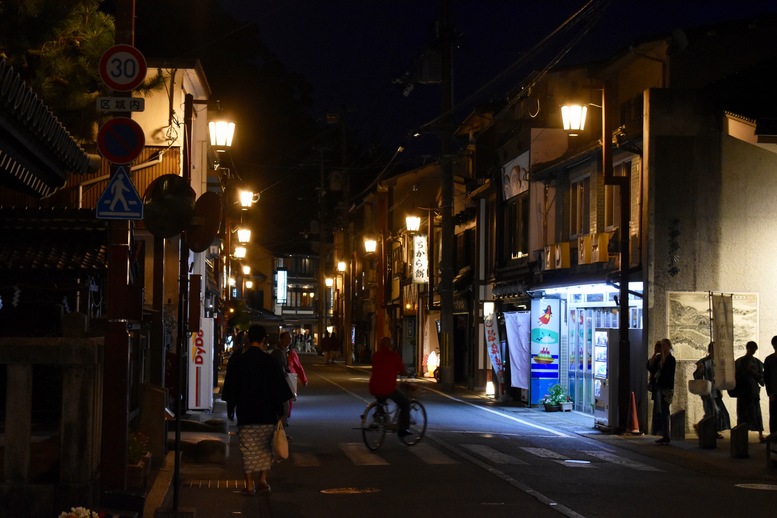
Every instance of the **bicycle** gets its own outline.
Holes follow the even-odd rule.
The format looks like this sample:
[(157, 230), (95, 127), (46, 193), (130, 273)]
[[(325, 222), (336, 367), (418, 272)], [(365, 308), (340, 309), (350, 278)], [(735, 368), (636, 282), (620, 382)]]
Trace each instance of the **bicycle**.
[[(370, 451), (375, 451), (380, 448), (383, 443), (387, 431), (397, 433), (399, 408), (394, 402), (387, 398), (376, 398), (376, 400), (368, 404), (361, 416), (362, 424), (362, 435), (364, 443)], [(422, 440), (425, 434), (427, 423), (427, 417), (425, 408), (417, 399), (410, 399), (409, 424), (408, 430), (412, 433), (399, 437), (403, 443), (409, 446), (415, 445)]]

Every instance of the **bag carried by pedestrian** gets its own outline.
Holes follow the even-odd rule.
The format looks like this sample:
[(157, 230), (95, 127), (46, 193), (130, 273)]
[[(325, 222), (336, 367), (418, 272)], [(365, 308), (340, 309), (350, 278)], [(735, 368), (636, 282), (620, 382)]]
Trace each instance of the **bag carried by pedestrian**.
[(273, 437), (273, 454), (276, 460), (284, 460), (288, 458), (289, 454), (288, 442), (282, 422), (279, 419)]
[(297, 397), (297, 393), (298, 377), (296, 373), (288, 372), (286, 378), (287, 382), (295, 398)]
[(701, 396), (709, 396), (711, 393), (712, 384), (709, 380), (699, 379), (693, 379), (688, 381), (688, 389), (690, 393)]

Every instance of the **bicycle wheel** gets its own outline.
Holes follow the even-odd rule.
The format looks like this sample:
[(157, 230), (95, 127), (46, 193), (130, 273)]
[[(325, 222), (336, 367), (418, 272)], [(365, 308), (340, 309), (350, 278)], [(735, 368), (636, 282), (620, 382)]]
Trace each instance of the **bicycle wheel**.
[(418, 400), (412, 400), (410, 404), (409, 427), (410, 435), (401, 437), (401, 440), (407, 445), (415, 445), (424, 437), (427, 424), (427, 417), (425, 408)]
[(386, 431), (385, 424), (386, 417), (380, 406), (376, 401), (367, 406), (362, 416), (362, 434), (363, 440), (367, 448), (371, 451), (377, 450), (382, 444), (384, 440)]

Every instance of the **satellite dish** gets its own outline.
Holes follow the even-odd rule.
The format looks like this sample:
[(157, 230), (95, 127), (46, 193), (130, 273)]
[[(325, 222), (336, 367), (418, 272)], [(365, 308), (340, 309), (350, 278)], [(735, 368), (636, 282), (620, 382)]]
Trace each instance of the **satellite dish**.
[(191, 223), (193, 214), (196, 194), (189, 184), (180, 176), (173, 174), (167, 174), (161, 176), (152, 182), (145, 191), (143, 199), (144, 209), (144, 221), (148, 229), (154, 236), (162, 238), (169, 238), (179, 234)]
[(197, 200), (194, 207), (194, 214), (187, 230), (188, 246), (194, 253), (206, 251), (217, 235), (221, 222), (222, 206), (221, 194), (209, 191), (202, 194)]

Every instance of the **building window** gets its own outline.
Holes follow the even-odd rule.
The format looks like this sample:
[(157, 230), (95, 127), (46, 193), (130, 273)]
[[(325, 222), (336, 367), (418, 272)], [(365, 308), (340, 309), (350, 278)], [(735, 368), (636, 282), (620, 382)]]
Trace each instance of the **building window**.
[[(604, 216), (604, 226), (605, 230), (612, 230), (618, 226), (620, 222), (620, 195), (619, 191), (620, 187), (611, 185), (605, 185)], [(631, 168), (631, 162), (627, 161), (613, 166), (613, 176), (629, 176)]]
[(570, 226), (569, 230), (570, 238), (575, 238), (582, 235), (588, 234), (590, 230), (590, 176), (584, 176), (571, 181), (570, 184), (570, 197), (569, 201), (570, 205), (569, 215), (570, 219)]
[(506, 247), (511, 259), (515, 259), (520, 258), (528, 254), (529, 248), (529, 200), (528, 191), (522, 195), (516, 197), (514, 203), (510, 203), (505, 211), (506, 217)]

